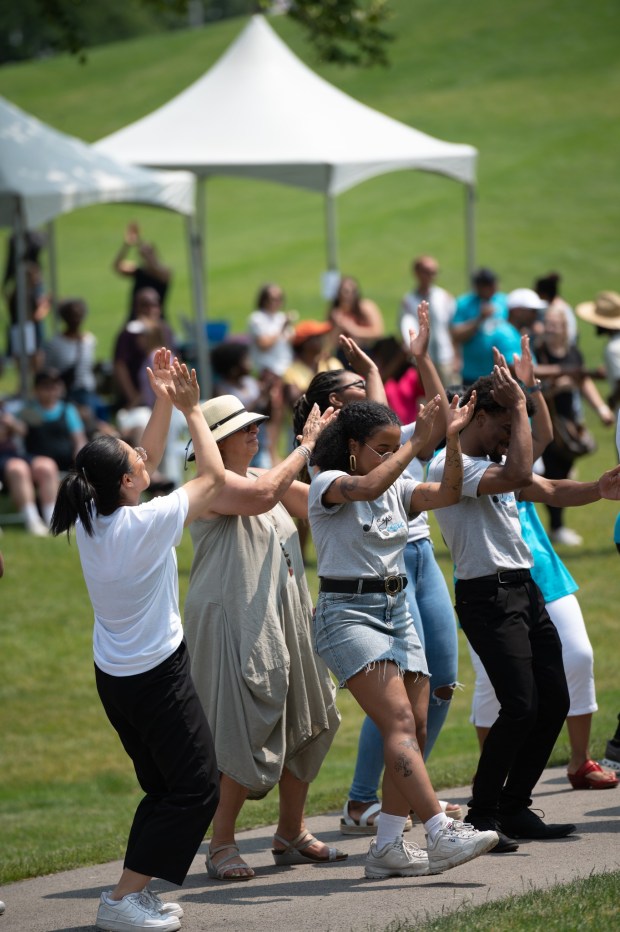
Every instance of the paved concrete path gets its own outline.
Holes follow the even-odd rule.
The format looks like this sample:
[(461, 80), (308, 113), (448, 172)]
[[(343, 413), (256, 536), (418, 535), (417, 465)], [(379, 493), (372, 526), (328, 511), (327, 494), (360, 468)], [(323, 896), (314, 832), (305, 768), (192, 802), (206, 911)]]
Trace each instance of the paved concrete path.
[[(364, 860), (369, 838), (340, 835), (338, 813), (308, 818), (308, 828), (328, 843), (336, 844), (350, 854), (345, 863), (275, 868), (270, 851), (274, 825), (238, 834), (243, 854), (258, 876), (246, 883), (225, 883), (208, 879), (204, 866), (205, 844), (201, 847), (182, 890), (160, 882), (153, 885), (165, 898), (178, 900), (185, 909), (182, 932), (382, 932), (394, 920), (418, 922), (443, 912), (557, 884), (598, 872), (620, 869), (620, 788), (603, 791), (572, 791), (562, 769), (546, 770), (536, 790), (535, 805), (544, 811), (547, 821), (577, 823), (577, 834), (552, 842), (522, 842), (518, 852), (502, 855), (488, 854), (440, 876), (374, 881), (364, 880)], [(93, 929), (100, 892), (113, 886), (120, 872), (121, 862), (112, 863), (55, 874), (6, 886), (0, 890), (0, 898), (6, 902), (6, 912), (0, 919), (0, 932), (85, 932)], [(441, 792), (442, 797), (462, 804), (468, 797), (468, 787)], [(404, 837), (424, 845), (423, 831), (419, 825)]]

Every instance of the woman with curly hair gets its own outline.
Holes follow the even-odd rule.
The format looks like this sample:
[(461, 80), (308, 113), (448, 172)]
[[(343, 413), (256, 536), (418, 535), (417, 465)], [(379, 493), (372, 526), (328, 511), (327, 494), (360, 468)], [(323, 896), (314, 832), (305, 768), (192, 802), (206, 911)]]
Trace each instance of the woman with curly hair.
[[(460, 496), (463, 472), (458, 433), (470, 420), (474, 404), (458, 409), (454, 400), (447, 413), (447, 463), (440, 482), (426, 483), (401, 476), (411, 460), (427, 444), (441, 399), (437, 395), (421, 410), (414, 436), (401, 445), (400, 421), (390, 409), (375, 402), (359, 401), (344, 406), (318, 439), (310, 463), (319, 469), (312, 479), (309, 502), (309, 517), (316, 549), (320, 587), (314, 623), (315, 649), (335, 675), (341, 687), (347, 687), (366, 714), (377, 724), (383, 738), (385, 765), (381, 813), (376, 840), (372, 840), (364, 869), (367, 877), (410, 876), (439, 873), (482, 854), (498, 843), (496, 832), (477, 832), (447, 817), (434, 794), (416, 735), (416, 709), (427, 708), (429, 688), (426, 660), (405, 601), (404, 551), (409, 514), (454, 503)], [(403, 841), (402, 834), (411, 809), (419, 814), (428, 836), (428, 852)]]

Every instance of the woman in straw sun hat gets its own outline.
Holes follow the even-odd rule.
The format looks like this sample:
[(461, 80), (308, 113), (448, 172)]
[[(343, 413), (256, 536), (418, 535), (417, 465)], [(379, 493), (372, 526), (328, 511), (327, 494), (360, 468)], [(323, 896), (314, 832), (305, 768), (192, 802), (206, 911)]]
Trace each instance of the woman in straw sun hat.
[(268, 471), (248, 468), (258, 448), (258, 426), (266, 416), (246, 410), (238, 398), (227, 394), (204, 403), (202, 410), (225, 464), (225, 486), (216, 500), (212, 500), (190, 527), (194, 552), (185, 611), (185, 630), (192, 661), (192, 676), (213, 732), (220, 775), (220, 804), (215, 815), (206, 866), (210, 877), (225, 881), (248, 881), (255, 873), (241, 857), (235, 839), (235, 822), (245, 800), (263, 798), (275, 785), (279, 785), (279, 820), (272, 849), (276, 865), (341, 861), (346, 855), (320, 842), (304, 829), (304, 805), (310, 782), (315, 778), (339, 725), (334, 687), (325, 664), (314, 655), (311, 637), (312, 606), (293, 517), (307, 517), (308, 486), (294, 480), (309, 458), (320, 433), (333, 414), (332, 407), (322, 416), (315, 404), (303, 428), (301, 445), (282, 462)]
[(589, 301), (578, 304), (575, 309), (577, 315), (582, 319), (596, 326), (598, 335), (604, 335), (609, 338), (604, 353), (604, 359), (610, 390), (608, 404), (615, 409), (620, 405), (620, 294), (614, 291), (600, 291), (594, 301)]

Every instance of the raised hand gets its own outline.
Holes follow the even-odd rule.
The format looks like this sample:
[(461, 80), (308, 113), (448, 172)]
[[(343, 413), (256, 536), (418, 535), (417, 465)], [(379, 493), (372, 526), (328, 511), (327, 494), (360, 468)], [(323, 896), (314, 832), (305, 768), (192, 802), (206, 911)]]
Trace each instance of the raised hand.
[(513, 359), (513, 363), (516, 376), (523, 384), (529, 387), (534, 386), (535, 382), (534, 365), (530, 345), (530, 339), (528, 334), (521, 335), (521, 355), (515, 353)]
[(446, 415), (446, 437), (457, 435), (471, 420), (473, 416), (476, 400), (476, 391), (473, 390), (467, 403), (461, 407), (458, 406), (459, 400), (458, 394), (453, 397)]
[(180, 363), (177, 357), (175, 356), (171, 373), (173, 387), (169, 388), (169, 394), (175, 407), (184, 413), (187, 413), (200, 402), (200, 391), (195, 368), (189, 371), (185, 363)]
[(156, 397), (166, 400), (173, 400), (168, 389), (173, 387), (171, 359), (172, 355), (170, 350), (165, 347), (161, 347), (155, 351), (154, 355), (152, 368), (147, 366), (147, 373), (150, 385)]
[(308, 416), (304, 425), (302, 435), (297, 438), (304, 445), (313, 448), (320, 434), (326, 426), (337, 414), (334, 408), (330, 406), (321, 414), (319, 406), (315, 402)]
[(491, 390), (492, 397), (501, 406), (508, 409), (512, 409), (520, 402), (525, 401), (525, 395), (517, 382), (513, 379), (507, 366), (504, 359), (504, 365), (495, 365), (492, 376), (493, 378), (493, 387)]
[(430, 336), (429, 303), (423, 300), (418, 306), (417, 310), (418, 318), (418, 330), (417, 335), (414, 329), (409, 329), (410, 341), (410, 352), (415, 357), (427, 355)]
[(367, 376), (369, 372), (375, 365), (371, 358), (361, 349), (354, 339), (341, 334), (338, 340), (339, 346), (343, 351), (347, 360), (353, 371), (365, 377)]
[(422, 445), (422, 449), (429, 441), (432, 434), (433, 423), (439, 410), (441, 398), (438, 394), (425, 405), (421, 405), (415, 425), (415, 430), (412, 439)]

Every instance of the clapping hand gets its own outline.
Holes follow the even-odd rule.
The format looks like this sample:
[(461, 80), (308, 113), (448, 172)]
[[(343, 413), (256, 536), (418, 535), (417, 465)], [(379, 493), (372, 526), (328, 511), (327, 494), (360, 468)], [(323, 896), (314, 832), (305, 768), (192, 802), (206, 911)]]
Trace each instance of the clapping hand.
[(612, 500), (620, 500), (620, 464), (604, 473), (598, 480), (599, 490), (602, 498)]
[(529, 335), (523, 334), (521, 337), (521, 355), (515, 353), (513, 357), (513, 363), (516, 377), (526, 386), (531, 387), (535, 385), (534, 363), (531, 352)]
[(297, 437), (301, 444), (312, 449), (321, 433), (325, 427), (337, 414), (334, 408), (330, 406), (321, 414), (319, 406), (315, 402), (308, 416), (304, 425), (302, 435)]
[(507, 409), (514, 409), (519, 402), (525, 400), (525, 395), (517, 382), (512, 378), (504, 357), (498, 354), (501, 359), (501, 363), (495, 365), (492, 376), (493, 380), (493, 387), (491, 390), (491, 395), (496, 403)]
[(415, 430), (412, 439), (421, 444), (421, 450), (428, 444), (432, 434), (433, 423), (440, 407), (440, 395), (437, 395), (425, 405), (421, 405), (415, 425)]
[(446, 437), (457, 435), (470, 422), (473, 416), (476, 402), (476, 391), (473, 390), (467, 403), (459, 408), (459, 396), (455, 395), (452, 399), (446, 415)]

